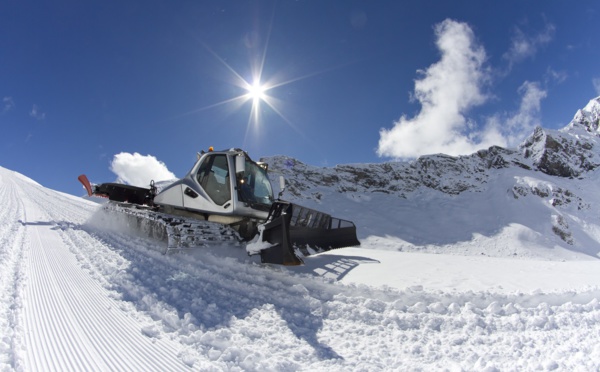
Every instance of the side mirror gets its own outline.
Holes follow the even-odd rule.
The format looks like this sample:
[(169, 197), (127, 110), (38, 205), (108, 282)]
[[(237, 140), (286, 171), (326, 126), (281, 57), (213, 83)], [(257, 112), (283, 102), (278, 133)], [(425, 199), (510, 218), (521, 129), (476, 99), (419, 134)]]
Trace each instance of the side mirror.
[(281, 199), (281, 197), (283, 194), (285, 190), (285, 179), (282, 175), (281, 177), (280, 175), (279, 180), (280, 191), (278, 195), (278, 199)]
[(243, 156), (236, 156), (235, 159), (235, 170), (236, 174), (244, 173), (245, 171), (245, 157)]

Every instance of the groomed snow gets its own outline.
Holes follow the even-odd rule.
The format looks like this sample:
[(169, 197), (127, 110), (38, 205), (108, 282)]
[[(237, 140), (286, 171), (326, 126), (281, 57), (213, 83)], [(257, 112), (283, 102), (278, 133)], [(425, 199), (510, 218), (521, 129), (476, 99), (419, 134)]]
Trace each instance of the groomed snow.
[[(435, 241), (421, 245), (401, 239), (399, 231), (361, 236), (362, 246), (333, 251), (307, 258), (303, 267), (262, 266), (240, 248), (227, 246), (163, 255), (159, 244), (124, 232), (104, 229), (98, 219), (100, 205), (51, 190), (0, 166), (0, 299), (0, 370), (49, 371), (81, 370), (324, 371), (454, 370), (596, 370), (600, 369), (600, 260), (575, 252), (571, 258), (555, 246), (547, 247), (548, 257), (543, 256), (544, 250), (537, 247), (535, 255), (513, 257), (514, 250), (500, 249), (493, 255), (481, 255), (481, 246), (490, 249), (497, 243), (519, 246), (519, 253), (524, 252), (530, 239), (523, 224), (510, 225), (494, 235), (477, 235), (435, 248)], [(454, 245), (459, 253), (448, 254)]]

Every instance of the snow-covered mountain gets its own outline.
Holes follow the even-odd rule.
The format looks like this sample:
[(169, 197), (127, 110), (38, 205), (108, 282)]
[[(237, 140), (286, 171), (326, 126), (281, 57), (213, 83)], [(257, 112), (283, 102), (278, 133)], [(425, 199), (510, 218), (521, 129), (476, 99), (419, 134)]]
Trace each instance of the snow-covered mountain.
[(600, 97), (592, 100), (582, 109), (577, 112), (573, 120), (561, 130), (550, 130), (537, 127), (532, 135), (521, 144), (518, 149), (507, 149), (495, 146), (468, 156), (455, 157), (442, 154), (423, 156), (412, 162), (390, 162), (370, 164), (339, 165), (332, 168), (323, 168), (306, 165), (295, 159), (284, 156), (268, 157), (261, 160), (269, 163), (271, 172), (283, 174), (288, 182), (288, 191), (296, 196), (317, 197), (303, 192), (317, 187), (326, 186), (337, 192), (386, 193), (406, 198), (420, 188), (427, 188), (450, 194), (459, 194), (465, 191), (480, 191), (496, 169), (515, 167), (560, 177), (585, 177), (586, 173), (600, 167), (600, 149), (597, 145), (600, 137)]
[[(344, 218), (353, 218), (357, 224), (360, 237), (392, 235), (408, 242), (401, 248), (422, 250), (424, 245), (434, 245), (437, 252), (443, 246), (472, 240), (473, 234), (482, 234), (490, 238), (486, 247), (493, 241), (496, 248), (504, 233), (528, 233), (535, 246), (558, 246), (567, 250), (597, 257), (600, 252), (600, 221), (596, 212), (600, 206), (596, 191), (598, 175), (595, 171), (600, 165), (600, 96), (577, 112), (573, 120), (561, 130), (550, 130), (539, 127), (516, 149), (507, 149), (495, 146), (468, 156), (453, 157), (441, 154), (420, 157), (414, 161), (342, 165), (326, 168), (307, 165), (293, 158), (278, 156), (260, 159), (270, 164), (270, 173), (275, 176), (282, 175), (286, 178), (287, 190), (286, 198), (337, 214)], [(514, 255), (539, 256), (534, 250), (514, 248)], [(492, 255), (506, 255), (506, 250), (482, 249), (480, 253)], [(339, 199), (349, 200), (340, 212), (329, 206), (340, 206)], [(460, 214), (452, 208), (460, 208)], [(444, 231), (444, 236), (439, 235), (440, 230)]]

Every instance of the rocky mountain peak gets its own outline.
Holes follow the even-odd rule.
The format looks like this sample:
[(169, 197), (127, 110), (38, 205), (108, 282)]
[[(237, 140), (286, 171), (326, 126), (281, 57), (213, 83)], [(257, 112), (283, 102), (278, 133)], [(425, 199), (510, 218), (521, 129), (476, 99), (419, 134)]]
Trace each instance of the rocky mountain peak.
[(591, 100), (583, 109), (578, 110), (573, 120), (569, 125), (570, 127), (580, 126), (584, 128), (587, 132), (598, 135), (600, 134), (600, 97), (595, 97), (597, 98)]
[(565, 127), (559, 131), (544, 129), (538, 126), (532, 135), (523, 142), (519, 147), (525, 159), (532, 159), (535, 168), (549, 175), (564, 177), (580, 177), (585, 173), (593, 170), (600, 166), (600, 156), (597, 144), (600, 137), (599, 125), (600, 119), (600, 97), (592, 100), (582, 109), (576, 113), (573, 120)]

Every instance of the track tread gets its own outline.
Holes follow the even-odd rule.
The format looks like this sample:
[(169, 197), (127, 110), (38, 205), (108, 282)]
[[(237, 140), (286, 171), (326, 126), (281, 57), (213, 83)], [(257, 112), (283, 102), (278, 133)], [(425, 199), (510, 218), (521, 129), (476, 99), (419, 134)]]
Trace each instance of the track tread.
[(166, 241), (167, 245), (165, 253), (174, 250), (200, 247), (224, 243), (229, 244), (240, 244), (242, 240), (238, 233), (232, 227), (219, 223), (176, 216), (155, 211), (148, 207), (131, 204), (110, 202), (105, 206), (105, 210), (116, 213), (121, 213), (128, 217), (130, 223), (135, 225), (138, 229), (147, 235), (158, 240)]

